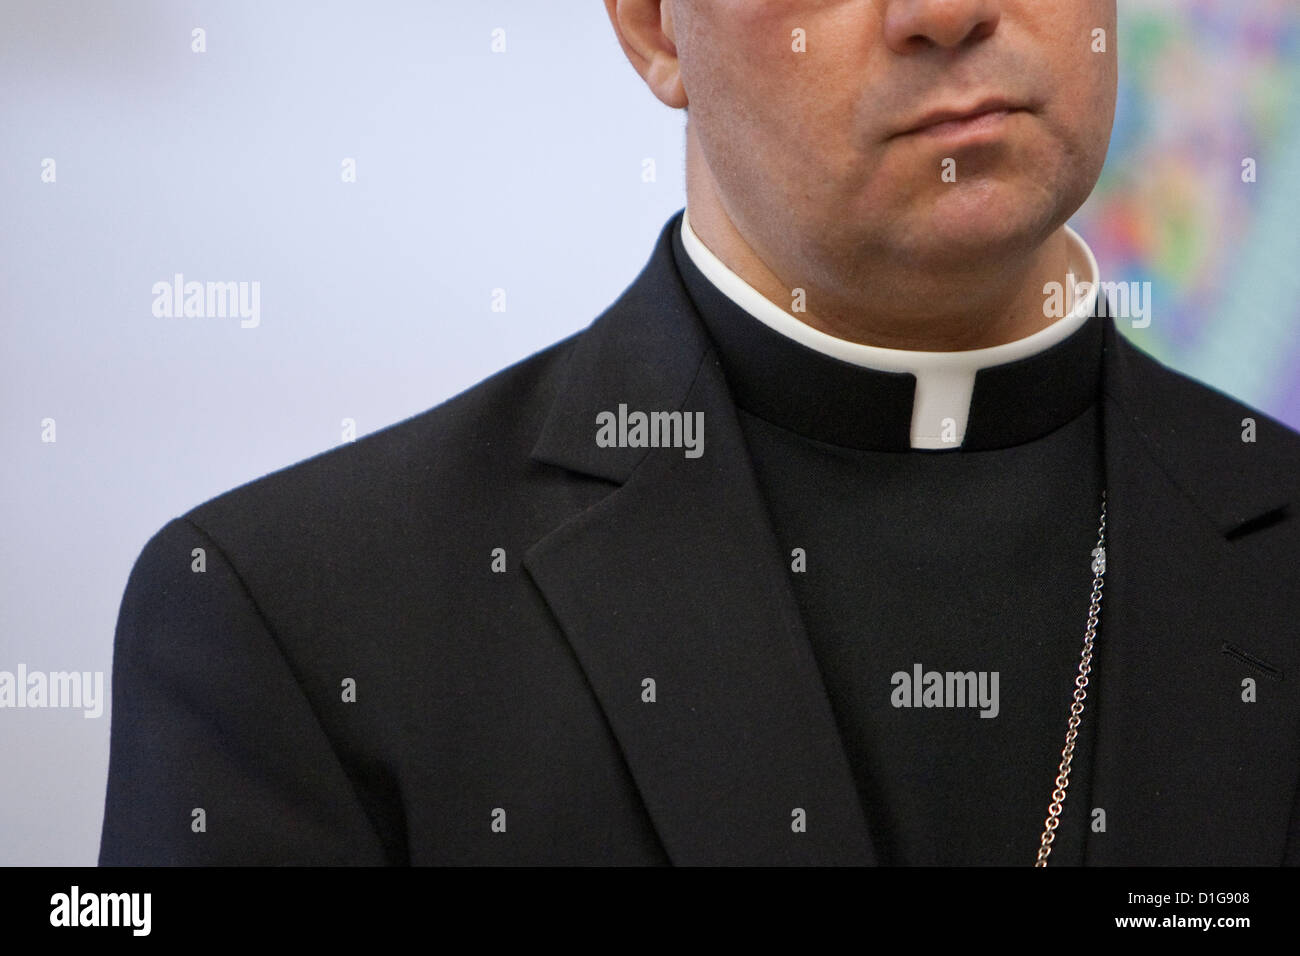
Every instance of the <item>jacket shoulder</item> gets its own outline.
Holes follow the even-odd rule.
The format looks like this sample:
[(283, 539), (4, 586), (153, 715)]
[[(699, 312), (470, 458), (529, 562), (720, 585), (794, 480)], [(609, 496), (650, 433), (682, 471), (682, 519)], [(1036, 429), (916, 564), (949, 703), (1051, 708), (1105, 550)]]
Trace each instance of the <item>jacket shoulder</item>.
[(1117, 360), (1112, 366), (1118, 373), (1105, 384), (1111, 410), (1118, 413), (1139, 435), (1170, 476), (1226, 532), (1268, 510), (1295, 509), (1300, 501), (1300, 433), (1276, 418), (1221, 390), (1167, 365), (1120, 336)]
[(558, 389), (562, 372), (575, 342), (584, 333), (578, 332), (496, 373), (434, 407), (357, 439), (242, 484), (192, 508), (183, 517), (208, 531), (231, 525), (306, 524), (323, 521), (336, 525), (340, 513), (355, 508), (369, 513), (386, 506), (400, 510), (463, 492), (465, 484), (506, 481), (523, 465)]
[[(1148, 413), (1143, 418), (1149, 429), (1169, 437), (1199, 432), (1202, 441), (1212, 433), (1227, 437), (1239, 443), (1249, 443), (1251, 428), (1262, 454), (1300, 462), (1300, 432), (1276, 418), (1240, 400), (1218, 387), (1195, 378), (1162, 362), (1125, 338), (1126, 362), (1139, 389), (1146, 392), (1155, 414)], [(1112, 393), (1127, 407), (1133, 408), (1143, 403), (1133, 399), (1133, 390), (1131, 386), (1122, 393)], [(1218, 428), (1229, 419), (1236, 424), (1234, 428)]]

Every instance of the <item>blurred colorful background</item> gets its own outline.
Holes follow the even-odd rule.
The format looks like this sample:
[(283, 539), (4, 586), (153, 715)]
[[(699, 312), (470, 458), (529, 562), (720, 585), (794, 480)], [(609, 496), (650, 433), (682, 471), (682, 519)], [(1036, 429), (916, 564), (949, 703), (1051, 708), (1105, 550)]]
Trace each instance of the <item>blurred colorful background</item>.
[[(1300, 0), (1120, 0), (1120, 90), (1112, 145), (1098, 189), (1073, 222), (1096, 252), (1105, 280), (1150, 282), (1153, 295), (1151, 324), (1146, 329), (1125, 329), (1127, 335), (1158, 358), (1300, 429)], [(1244, 161), (1254, 160), (1257, 181), (1243, 182)]]

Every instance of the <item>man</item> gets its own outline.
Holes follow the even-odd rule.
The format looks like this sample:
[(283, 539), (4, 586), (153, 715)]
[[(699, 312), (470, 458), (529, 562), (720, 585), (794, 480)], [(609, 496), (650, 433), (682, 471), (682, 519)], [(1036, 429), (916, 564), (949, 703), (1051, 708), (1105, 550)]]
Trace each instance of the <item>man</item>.
[(687, 210), (668, 222), (643, 273), (593, 325), (427, 413), (222, 495), (168, 524), (146, 545), (127, 586), (117, 631), (111, 761), (101, 863), (1275, 865), (1300, 860), (1297, 521), (1300, 437), (1259, 413), (1159, 365), (1116, 334), (1087, 245), (1064, 224), (1093, 188), (1106, 152), (1116, 89), (1113, 0), (605, 0), (619, 43), (654, 95), (687, 113)]

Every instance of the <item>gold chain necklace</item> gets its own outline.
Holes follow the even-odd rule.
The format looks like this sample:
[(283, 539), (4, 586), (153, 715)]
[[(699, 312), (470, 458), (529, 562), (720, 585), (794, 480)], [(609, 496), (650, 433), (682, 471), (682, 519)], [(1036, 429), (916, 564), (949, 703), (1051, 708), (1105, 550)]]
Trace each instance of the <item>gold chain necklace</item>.
[(1046, 867), (1052, 847), (1066, 795), (1076, 739), (1081, 721), (1092, 662), (1093, 650), (1101, 603), (1103, 579), (1106, 568), (1105, 541), (1106, 509), (1106, 497), (1104, 489), (1101, 496), (1101, 509), (1097, 545), (1092, 552), (1093, 585), (1082, 653), (1069, 718), (1065, 744), (1036, 860), (1035, 867)]

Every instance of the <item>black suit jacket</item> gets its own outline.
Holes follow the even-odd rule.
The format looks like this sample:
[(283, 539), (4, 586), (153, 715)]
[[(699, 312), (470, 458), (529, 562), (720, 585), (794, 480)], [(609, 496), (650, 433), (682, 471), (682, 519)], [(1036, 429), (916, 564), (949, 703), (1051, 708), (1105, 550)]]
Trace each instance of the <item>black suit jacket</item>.
[[(162, 527), (140, 554), (122, 601), (115, 646), (111, 758), (100, 860), (104, 864), (186, 863), (527, 864), (872, 864), (872, 811), (859, 798), (714, 351), (673, 263), (670, 238), (680, 216), (669, 222), (642, 274), (593, 325), (425, 413), (221, 495)], [(1087, 720), (1097, 722), (1090, 802), (1106, 812), (1106, 830), (1089, 835), (1087, 864), (1278, 864), (1300, 860), (1297, 778), (1300, 767), (1300, 520), (1291, 509), (1300, 483), (1300, 437), (1261, 414), (1162, 366), (1122, 338), (1108, 319), (1103, 362), (1109, 569)], [(703, 411), (705, 454), (689, 460), (680, 449), (598, 448), (595, 437), (598, 412), (628, 409)], [(1242, 442), (1243, 418), (1257, 421), (1257, 441)], [(1025, 865), (1032, 864), (1039, 834), (1028, 833)], [(1242, 700), (1245, 678), (1256, 682), (1255, 701)], [(806, 813), (806, 832), (791, 827), (796, 808)], [(492, 570), (496, 548), (504, 549), (505, 573)], [(655, 702), (642, 699), (645, 679), (655, 681)], [(207, 570), (192, 570), (202, 548)]]

